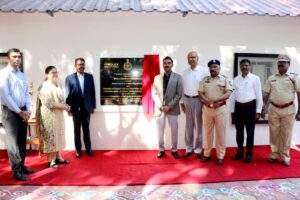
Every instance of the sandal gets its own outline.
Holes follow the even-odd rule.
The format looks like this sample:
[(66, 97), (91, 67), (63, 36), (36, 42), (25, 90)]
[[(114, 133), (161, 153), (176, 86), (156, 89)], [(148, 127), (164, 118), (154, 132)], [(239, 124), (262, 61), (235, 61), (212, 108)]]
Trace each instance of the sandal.
[(67, 160), (57, 159), (55, 161), (56, 164), (69, 164), (71, 163)]
[(58, 164), (56, 164), (53, 160), (52, 162), (48, 162), (48, 167), (51, 168), (59, 168)]

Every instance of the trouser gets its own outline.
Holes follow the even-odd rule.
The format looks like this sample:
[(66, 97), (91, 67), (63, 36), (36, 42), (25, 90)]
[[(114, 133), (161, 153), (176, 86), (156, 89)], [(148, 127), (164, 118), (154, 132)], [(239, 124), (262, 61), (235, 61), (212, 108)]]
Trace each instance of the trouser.
[(226, 134), (226, 119), (227, 109), (225, 105), (224, 105), (216, 109), (210, 108), (206, 106), (203, 107), (203, 123), (204, 131), (203, 138), (204, 156), (206, 157), (210, 157), (214, 139), (214, 130), (215, 128), (216, 138), (216, 148), (217, 158), (219, 159), (223, 159), (225, 155), (226, 151), (225, 132)]
[(26, 147), (27, 129), (27, 122), (24, 122), (22, 118), (16, 113), (12, 111), (5, 107), (3, 107), (2, 110), (2, 121), (6, 135), (6, 146), (11, 167), (13, 173), (20, 172), (24, 166), (25, 158)]
[(272, 152), (270, 157), (274, 159), (278, 159), (279, 154), (285, 162), (290, 162), (290, 150), (292, 134), (293, 125), (295, 120), (295, 109), (294, 105), (292, 105), (286, 108), (277, 108), (270, 104), (269, 109), (269, 116), (268, 118), (269, 122), (270, 140), (271, 152)]
[(244, 127), (246, 127), (247, 136), (246, 143), (247, 154), (252, 156), (254, 145), (254, 137), (255, 123), (256, 109), (256, 105), (255, 100), (254, 100), (247, 103), (242, 103), (236, 102), (235, 105), (235, 118), (236, 136), (236, 140), (238, 147), (238, 154), (243, 155), (244, 151), (243, 145), (244, 143)]
[(164, 141), (164, 132), (166, 120), (167, 118), (170, 127), (171, 129), (171, 140), (172, 144), (171, 149), (172, 152), (176, 152), (177, 151), (178, 137), (178, 127), (177, 116), (175, 115), (170, 115), (163, 112), (162, 112), (160, 116), (156, 119), (158, 134), (159, 151), (163, 151), (165, 150)]
[(81, 127), (82, 125), (83, 135), (83, 139), (85, 146), (86, 151), (90, 151), (91, 149), (90, 131), (89, 129), (90, 117), (90, 113), (86, 111), (86, 110), (83, 105), (81, 108), (80, 106), (80, 110), (77, 110), (72, 113), (73, 115), (74, 132), (74, 136), (75, 144), (76, 151), (81, 151), (82, 147), (81, 142)]
[[(202, 149), (202, 105), (201, 101), (197, 98), (188, 98), (184, 96), (183, 98), (183, 102), (185, 106), (186, 125), (185, 126), (185, 136), (186, 152), (192, 152), (194, 146), (194, 148), (195, 153), (201, 153)], [(195, 136), (194, 138), (194, 134), (195, 132)]]

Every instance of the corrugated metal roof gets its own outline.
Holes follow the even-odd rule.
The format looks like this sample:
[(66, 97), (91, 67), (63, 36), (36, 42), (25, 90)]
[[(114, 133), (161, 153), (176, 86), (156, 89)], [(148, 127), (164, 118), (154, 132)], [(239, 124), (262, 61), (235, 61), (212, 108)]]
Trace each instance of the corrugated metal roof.
[(60, 11), (72, 11), (76, 12), (85, 11), (99, 11), (103, 12), (108, 11), (135, 11), (139, 12), (143, 11), (148, 12), (156, 11), (163, 12), (183, 12), (202, 13), (209, 14), (213, 13), (218, 14), (237, 14), (260, 15), (283, 16), (300, 16), (300, 0), (0, 0), (0, 11), (5, 12), (45, 12), (49, 11), (53, 12)]

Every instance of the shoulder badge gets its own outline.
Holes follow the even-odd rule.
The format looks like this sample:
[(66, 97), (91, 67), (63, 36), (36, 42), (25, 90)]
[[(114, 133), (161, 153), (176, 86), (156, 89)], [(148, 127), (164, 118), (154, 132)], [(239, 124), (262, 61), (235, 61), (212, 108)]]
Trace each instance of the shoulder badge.
[(292, 83), (295, 84), (295, 77), (299, 74), (294, 73), (290, 73), (289, 75), (288, 73), (288, 76)]

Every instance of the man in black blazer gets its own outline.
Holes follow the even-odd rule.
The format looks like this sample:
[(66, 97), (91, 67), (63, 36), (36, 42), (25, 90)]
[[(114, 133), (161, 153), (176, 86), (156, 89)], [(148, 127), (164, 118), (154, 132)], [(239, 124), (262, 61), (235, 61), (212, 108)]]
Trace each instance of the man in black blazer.
[(89, 126), (90, 118), (90, 114), (93, 113), (95, 108), (96, 108), (95, 89), (93, 77), (91, 74), (84, 72), (85, 68), (85, 60), (82, 58), (75, 58), (75, 66), (76, 72), (68, 76), (67, 77), (65, 82), (66, 94), (66, 103), (71, 106), (71, 111), (70, 109), (69, 115), (73, 116), (74, 130), (74, 135), (76, 151), (76, 157), (79, 158), (82, 156), (81, 149), (82, 145), (81, 144), (81, 135), (80, 131), (81, 125), (83, 130), (83, 138), (87, 155), (92, 157), (94, 155), (91, 146), (90, 133)]

